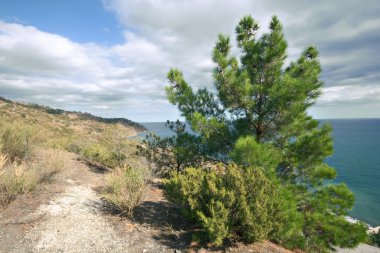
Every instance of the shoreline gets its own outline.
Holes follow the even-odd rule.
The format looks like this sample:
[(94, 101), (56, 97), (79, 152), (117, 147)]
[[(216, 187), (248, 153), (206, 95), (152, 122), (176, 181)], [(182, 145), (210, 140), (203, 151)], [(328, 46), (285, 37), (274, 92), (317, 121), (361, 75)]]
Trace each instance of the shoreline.
[(345, 216), (346, 221), (347, 221), (351, 223), (356, 223), (360, 222), (364, 223), (367, 227), (367, 232), (370, 233), (379, 233), (380, 229), (380, 225), (378, 226), (372, 226), (372, 225), (358, 219), (354, 218), (350, 216)]

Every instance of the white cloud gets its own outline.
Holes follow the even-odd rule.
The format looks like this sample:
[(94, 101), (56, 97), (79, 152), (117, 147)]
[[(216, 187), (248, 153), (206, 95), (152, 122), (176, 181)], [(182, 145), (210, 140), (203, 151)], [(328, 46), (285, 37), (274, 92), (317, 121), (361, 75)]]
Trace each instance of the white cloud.
[[(343, 1), (321, 1), (312, 4), (306, 1), (279, 2), (275, 0), (261, 1), (248, 1), (244, 0), (232, 1), (224, 0), (194, 1), (156, 0), (104, 0), (106, 6), (115, 13), (126, 29), (132, 28), (139, 36), (148, 40), (159, 48), (161, 54), (165, 54), (165, 61), (162, 65), (172, 64), (182, 70), (189, 83), (196, 87), (204, 86), (212, 88), (211, 70), (213, 66), (210, 60), (211, 52), (218, 33), (228, 33), (234, 39), (234, 29), (239, 19), (243, 16), (249, 14), (259, 21), (262, 30), (266, 31), (271, 15), (277, 15), (283, 21), (289, 44), (289, 60), (297, 59), (305, 47), (314, 44), (320, 49), (322, 66), (324, 71), (322, 77), (327, 87), (317, 106), (340, 105), (354, 101), (364, 103), (377, 100), (377, 93), (373, 91), (380, 88), (380, 78), (378, 71), (380, 64), (374, 56), (380, 49), (379, 43), (373, 43), (380, 40), (380, 20), (379, 15), (380, 7), (375, 0), (370, 0), (365, 3), (359, 3), (353, 0)], [(339, 110), (334, 117), (339, 117)], [(334, 114), (330, 107), (329, 113)]]
[[(139, 121), (147, 121), (171, 119), (179, 117), (175, 107), (169, 104), (165, 98), (164, 89), (166, 82), (166, 74), (170, 67), (178, 67), (192, 86), (199, 87), (213, 87), (211, 53), (218, 33), (230, 34), (234, 42), (234, 28), (241, 17), (250, 13), (260, 23), (262, 30), (266, 31), (271, 15), (276, 14), (283, 21), (289, 44), (288, 54), (290, 59), (295, 59), (308, 44), (316, 44), (320, 50), (325, 84), (324, 94), (316, 105), (318, 113), (324, 110), (333, 116), (335, 108), (348, 103), (379, 103), (380, 76), (379, 72), (380, 64), (375, 56), (380, 49), (380, 7), (375, 0), (368, 0), (365, 4), (353, 0), (341, 1), (321, 1), (312, 3), (302, 0), (287, 2), (272, 0), (263, 1), (241, 0), (187, 0), (183, 1), (169, 0), (102, 0), (107, 9), (115, 14), (123, 27), (125, 41), (121, 44), (105, 47), (94, 43), (80, 44), (62, 36), (41, 31), (36, 27), (4, 22), (0, 21), (0, 83), (1, 95), (15, 99), (32, 101), (56, 107), (93, 112), (105, 116), (123, 116)], [(343, 113), (339, 108), (335, 114)]]
[[(59, 35), (43, 32), (34, 27), (0, 21), (0, 79), (1, 95), (20, 100), (34, 102), (62, 108), (94, 112), (104, 115), (121, 115), (128, 116), (128, 109), (138, 110), (136, 101), (130, 97), (139, 97), (145, 104), (138, 104), (148, 108), (158, 100), (160, 104), (164, 94), (164, 78), (157, 80), (157, 76), (165, 74), (158, 72), (166, 58), (159, 48), (147, 40), (127, 31), (125, 35), (126, 40), (124, 44), (106, 48), (93, 44), (79, 44)], [(136, 120), (143, 120), (143, 115), (139, 116)]]
[(367, 85), (351, 84), (349, 85), (343, 85), (324, 88), (322, 95), (314, 107), (310, 111), (311, 114), (316, 115), (320, 118), (374, 118), (379, 117), (380, 105), (380, 86), (376, 85)]
[[(210, 59), (213, 47), (219, 33), (224, 33), (233, 35), (235, 26), (242, 16), (255, 13), (255, 17), (264, 20), (266, 25), (270, 18), (269, 14), (260, 11), (261, 7), (259, 4), (252, 1), (242, 0), (233, 1), (225, 0), (217, 0), (203, 1), (199, 0), (189, 1), (176, 1), (172, 0), (168, 1), (158, 0), (110, 0), (104, 1), (107, 7), (116, 14), (123, 26), (127, 29), (133, 29), (138, 36), (144, 38), (154, 45), (160, 50), (156, 55), (164, 55), (160, 59), (160, 66), (152, 71), (159, 70), (161, 75), (156, 75), (159, 80), (165, 81), (166, 74), (170, 67), (176, 67), (182, 70), (185, 76), (194, 87), (212, 87), (211, 70), (213, 66)], [(151, 61), (155, 61), (155, 55)], [(145, 72), (149, 73), (152, 69)]]
[(374, 86), (352, 85), (343, 85), (339, 86), (328, 87), (323, 89), (323, 93), (319, 100), (318, 104), (326, 106), (326, 105), (340, 103), (364, 103), (376, 101), (380, 104), (380, 86)]
[(52, 75), (63, 74), (78, 74), (83, 66), (95, 74), (99, 69), (99, 65), (104, 63), (101, 58), (102, 50), (95, 45), (90, 44), (86, 45), (81, 45), (73, 42), (61, 36), (53, 34), (41, 32), (37, 28), (30, 26), (25, 26), (18, 24), (11, 24), (0, 21), (0, 52), (2, 57), (0, 59), (0, 67), (5, 68), (10, 68), (14, 71), (24, 73)]

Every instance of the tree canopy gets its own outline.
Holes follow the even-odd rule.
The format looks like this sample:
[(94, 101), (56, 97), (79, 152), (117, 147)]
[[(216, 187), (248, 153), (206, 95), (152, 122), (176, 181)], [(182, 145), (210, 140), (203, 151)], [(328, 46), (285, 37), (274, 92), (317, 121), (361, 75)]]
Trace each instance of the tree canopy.
[[(237, 45), (241, 52), (239, 57), (231, 54), (231, 42), (229, 36), (219, 35), (211, 57), (215, 65), (213, 72), (214, 82), (216, 93), (205, 89), (194, 90), (186, 81), (182, 73), (177, 69), (171, 69), (168, 74), (169, 85), (166, 89), (167, 97), (172, 104), (176, 105), (194, 134), (189, 133), (182, 129), (176, 133), (166, 150), (180, 150), (178, 157), (186, 156), (186, 165), (177, 167), (178, 172), (195, 162), (194, 166), (211, 162), (234, 163), (247, 168), (252, 166), (261, 168), (266, 176), (283, 188), (291, 192), (288, 199), (297, 203), (294, 211), (301, 215), (302, 219), (298, 224), (299, 230), (290, 238), (278, 238), (282, 243), (318, 252), (329, 250), (334, 246), (353, 247), (366, 238), (364, 225), (360, 224), (349, 224), (344, 218), (352, 207), (354, 202), (354, 195), (345, 184), (328, 184), (336, 175), (335, 169), (325, 163), (325, 158), (333, 154), (332, 127), (328, 124), (319, 122), (308, 114), (308, 109), (313, 105), (320, 94), (323, 83), (320, 79), (321, 69), (317, 48), (311, 46), (306, 48), (298, 59), (285, 66), (287, 55), (287, 43), (281, 22), (275, 15), (269, 25), (269, 32), (258, 37), (259, 24), (250, 16), (245, 16), (236, 27)], [(168, 140), (158, 138), (146, 140), (149, 147)], [(156, 161), (166, 157), (156, 156)], [(175, 154), (173, 163), (177, 162)]]

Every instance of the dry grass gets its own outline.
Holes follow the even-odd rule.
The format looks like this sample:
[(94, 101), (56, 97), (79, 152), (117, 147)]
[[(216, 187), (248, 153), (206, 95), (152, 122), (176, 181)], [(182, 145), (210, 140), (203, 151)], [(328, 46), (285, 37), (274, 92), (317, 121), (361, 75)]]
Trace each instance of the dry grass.
[(19, 121), (8, 122), (4, 120), (0, 120), (0, 152), (7, 154), (8, 159), (15, 161), (22, 161), (28, 159), (35, 145), (38, 141), (38, 132), (36, 127), (28, 124), (24, 124)]
[(40, 175), (40, 180), (45, 181), (51, 178), (51, 176), (62, 171), (66, 168), (65, 165), (67, 160), (72, 159), (68, 157), (67, 152), (61, 150), (45, 149), (39, 149), (36, 153), (37, 158), (38, 156), (38, 161), (35, 162), (35, 167), (38, 167), (38, 171)]
[(18, 194), (26, 193), (35, 189), (39, 184), (48, 180), (56, 173), (64, 169), (65, 165), (65, 159), (61, 151), (48, 151), (46, 155), (42, 157), (37, 161), (32, 163), (28, 163), (24, 161), (20, 162), (9, 160), (8, 156), (0, 153), (0, 207), (3, 207), (13, 200)]
[[(24, 160), (28, 155), (27, 150), (32, 148), (28, 144), (34, 141), (29, 139), (38, 136), (39, 146), (56, 149), (62, 149), (76, 153), (92, 161), (100, 163), (112, 169), (125, 163), (125, 150), (134, 144), (128, 142), (128, 137), (136, 134), (136, 130), (132, 126), (128, 126), (120, 123), (107, 123), (91, 119), (87, 119), (81, 118), (78, 114), (71, 112), (63, 112), (59, 114), (52, 114), (38, 107), (12, 102), (7, 102), (0, 99), (0, 138), (2, 134), (5, 141), (11, 140), (5, 145), (8, 150), (0, 149), (11, 157), (17, 156), (19, 160)], [(16, 128), (23, 130), (25, 134), (21, 135), (22, 131), (11, 131)], [(37, 135), (35, 129), (44, 134)], [(16, 122), (11, 124), (5, 122)]]
[(143, 195), (147, 182), (150, 178), (151, 174), (147, 167), (140, 166), (132, 167), (127, 164), (123, 166), (117, 168), (107, 175), (106, 182), (106, 187), (104, 193), (104, 197), (110, 202), (117, 206), (121, 211), (126, 213), (132, 217), (134, 208), (139, 204)]
[[(65, 152), (54, 151), (50, 149), (59, 149), (74, 152), (93, 161), (112, 168), (121, 167), (111, 175), (108, 184), (116, 186), (108, 192), (114, 192), (115, 196), (108, 195), (114, 202), (127, 209), (139, 201), (142, 189), (146, 181), (146, 174), (136, 170), (140, 165), (135, 160), (134, 153), (136, 144), (129, 140), (128, 137), (137, 133), (133, 127), (119, 123), (107, 123), (89, 118), (84, 118), (75, 113), (62, 111), (58, 113), (54, 110), (50, 113), (40, 107), (13, 102), (0, 99), (0, 206), (7, 204), (19, 194), (28, 192), (36, 188), (40, 183), (49, 179), (56, 173), (64, 168)], [(123, 165), (127, 160), (131, 161), (133, 169), (122, 169)]]
[(130, 126), (126, 126), (120, 123), (112, 124), (89, 119), (80, 118), (76, 113), (69, 112), (65, 112), (61, 114), (51, 114), (38, 108), (32, 106), (14, 102), (12, 103), (0, 100), (0, 122), (4, 122), (17, 121), (26, 126), (31, 125), (38, 125), (38, 129), (43, 133), (42, 145), (54, 148), (66, 148), (76, 142), (83, 142), (89, 140), (97, 141), (98, 138), (102, 136), (108, 131), (112, 131), (116, 130), (121, 136), (131, 136), (137, 134), (134, 128)]

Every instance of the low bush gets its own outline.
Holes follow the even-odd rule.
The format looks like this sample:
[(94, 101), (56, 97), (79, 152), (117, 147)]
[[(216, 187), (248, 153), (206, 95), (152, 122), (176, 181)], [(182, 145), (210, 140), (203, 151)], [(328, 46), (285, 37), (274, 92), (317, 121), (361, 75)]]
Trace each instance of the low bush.
[(125, 162), (126, 156), (124, 153), (120, 152), (116, 152), (107, 146), (105, 146), (99, 143), (94, 143), (90, 145), (89, 145), (82, 150), (81, 155), (86, 158), (92, 161), (100, 163), (110, 168), (115, 168), (122, 165)]
[(123, 166), (127, 161), (131, 155), (135, 156), (137, 143), (135, 141), (128, 139), (128, 136), (120, 134), (116, 127), (112, 127), (106, 130), (103, 134), (99, 136), (95, 139), (85, 140), (77, 140), (71, 143), (66, 149), (70, 151), (74, 150), (78, 153), (83, 157), (91, 161), (99, 163), (112, 169)]
[(134, 208), (138, 205), (142, 197), (147, 181), (149, 178), (150, 174), (147, 169), (144, 169), (144, 167), (134, 166), (133, 167), (125, 163), (124, 165), (115, 169), (109, 174), (107, 175), (106, 182), (106, 186), (104, 192), (104, 196), (108, 201), (112, 203), (119, 208), (122, 212), (126, 212), (129, 216), (133, 216), (133, 212)]
[[(284, 234), (285, 225), (289, 204), (283, 197), (285, 195), (280, 191), (278, 186), (267, 178), (260, 169), (252, 168), (242, 168), (232, 164), (219, 170), (214, 170), (208, 171), (197, 168), (186, 168), (183, 173), (174, 173), (170, 179), (165, 180), (165, 191), (168, 198), (179, 204), (186, 217), (201, 225), (205, 232), (209, 241), (218, 246), (228, 239), (236, 239), (243, 242), (250, 243), (267, 239)], [(296, 230), (291, 232), (295, 234)]]
[(4, 121), (0, 121), (0, 152), (7, 154), (8, 159), (13, 161), (18, 160), (26, 160), (29, 156), (35, 144), (38, 139), (37, 131), (34, 126), (28, 126), (20, 122), (16, 121), (9, 123)]
[(51, 178), (51, 176), (63, 169), (65, 165), (61, 152), (57, 151), (45, 151), (43, 156), (41, 156), (40, 160), (36, 161), (32, 164), (29, 164), (24, 161), (20, 162), (15, 161), (11, 161), (8, 155), (0, 154), (0, 207), (3, 207), (13, 200), (18, 194), (26, 193), (33, 190), (41, 183)]
[[(29, 192), (35, 188), (37, 184), (37, 179), (35, 173), (30, 173), (31, 171), (25, 163), (19, 164), (13, 162), (7, 165), (3, 165), (1, 169), (0, 184), (0, 207), (4, 206), (13, 200), (17, 195), (17, 194)], [(2, 155), (0, 159), (5, 161), (8, 159)]]
[(40, 159), (39, 161), (35, 163), (36, 170), (38, 170), (39, 177), (41, 181), (49, 179), (53, 175), (65, 169), (65, 160), (68, 159), (65, 152), (60, 150), (55, 150), (49, 149), (51, 150), (41, 149), (43, 150), (39, 150), (39, 154)]

